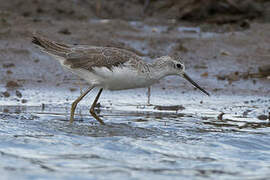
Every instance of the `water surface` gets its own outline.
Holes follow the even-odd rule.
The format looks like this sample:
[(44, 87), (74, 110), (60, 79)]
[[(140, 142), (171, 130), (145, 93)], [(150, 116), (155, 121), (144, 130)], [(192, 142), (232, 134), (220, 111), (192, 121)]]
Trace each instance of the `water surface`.
[[(197, 108), (188, 107), (178, 112), (168, 110), (164, 111), (154, 110), (152, 106), (119, 105), (114, 108), (107, 108), (103, 107), (98, 111), (107, 124), (104, 126), (100, 125), (88, 115), (88, 106), (81, 105), (77, 112), (76, 121), (72, 126), (68, 122), (68, 114), (69, 106), (64, 107), (54, 106), (44, 109), (40, 106), (1, 106), (0, 123), (0, 154), (1, 158), (0, 169), (3, 179), (49, 179), (107, 179), (142, 179), (146, 178), (165, 179), (180, 179), (178, 177), (194, 179), (207, 179), (211, 178), (218, 179), (267, 179), (270, 174), (270, 145), (269, 128), (270, 124), (268, 120), (259, 120), (256, 115), (268, 112), (269, 99), (264, 98), (257, 100), (250, 100), (248, 104), (240, 102), (229, 107), (224, 103), (217, 107), (218, 101), (216, 99), (206, 105), (197, 105)], [(221, 110), (226, 111), (221, 120), (217, 118)], [(242, 114), (248, 109), (248, 113)]]

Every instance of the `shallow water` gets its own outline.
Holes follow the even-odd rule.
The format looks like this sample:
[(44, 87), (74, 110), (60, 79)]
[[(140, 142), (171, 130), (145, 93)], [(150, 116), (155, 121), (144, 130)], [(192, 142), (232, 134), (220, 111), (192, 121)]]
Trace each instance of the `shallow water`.
[[(80, 106), (80, 110), (76, 117), (76, 122), (70, 126), (68, 122), (68, 115), (69, 107), (59, 107), (53, 106), (43, 109), (39, 106), (1, 106), (0, 123), (1, 128), (0, 133), (0, 169), (3, 179), (15, 178), (26, 179), (45, 179), (49, 178), (58, 179), (103, 179), (110, 177), (110, 179), (141, 179), (145, 178), (166, 179), (177, 179), (181, 177), (201, 179), (227, 179), (268, 178), (270, 174), (270, 153), (269, 120), (258, 120), (257, 115), (268, 111), (269, 99), (263, 98), (256, 100), (251, 100), (244, 106), (242, 102), (226, 107), (226, 103), (217, 107), (214, 102), (218, 103), (218, 98), (199, 108), (187, 108), (179, 112), (171, 111), (162, 111), (154, 110), (153, 106), (136, 106), (121, 105), (130, 111), (103, 107), (97, 111), (107, 124), (102, 126), (95, 122), (88, 114), (87, 106)], [(226, 114), (220, 119), (216, 118), (222, 109), (227, 109)], [(5, 109), (10, 111), (4, 114)], [(248, 109), (248, 113), (243, 113)]]

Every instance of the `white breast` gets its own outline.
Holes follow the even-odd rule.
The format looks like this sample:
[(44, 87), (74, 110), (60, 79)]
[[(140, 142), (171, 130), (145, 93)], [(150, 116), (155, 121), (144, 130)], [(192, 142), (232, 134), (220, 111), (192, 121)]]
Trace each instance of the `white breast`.
[(94, 72), (94, 73), (84, 70), (80, 72), (80, 76), (90, 83), (97, 86), (100, 86), (106, 89), (113, 90), (118, 90), (129, 89), (146, 87), (156, 82), (156, 81), (152, 80), (144, 73), (140, 73), (134, 69), (127, 67), (123, 66), (125, 67), (113, 67), (112, 71), (107, 68), (103, 67), (101, 68), (97, 67), (93, 68)]
[(113, 67), (112, 71), (106, 68), (94, 68), (96, 74), (100, 77), (102, 77), (101, 81), (102, 85), (101, 86), (107, 89), (112, 90), (118, 90), (129, 89), (146, 87), (151, 85), (157, 81), (150, 79), (147, 73), (141, 73), (138, 71), (136, 69), (124, 66), (125, 67)]

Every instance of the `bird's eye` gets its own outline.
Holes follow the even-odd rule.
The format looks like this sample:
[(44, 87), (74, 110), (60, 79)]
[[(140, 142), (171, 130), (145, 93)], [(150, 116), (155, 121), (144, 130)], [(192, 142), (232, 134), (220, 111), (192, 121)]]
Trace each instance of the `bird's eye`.
[(182, 69), (184, 67), (180, 64), (176, 64), (177, 68)]

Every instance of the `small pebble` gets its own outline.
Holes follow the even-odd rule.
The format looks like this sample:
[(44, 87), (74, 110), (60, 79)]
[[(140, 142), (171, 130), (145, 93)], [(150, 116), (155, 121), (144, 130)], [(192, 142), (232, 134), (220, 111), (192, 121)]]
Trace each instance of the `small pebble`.
[(201, 77), (208, 77), (208, 72), (205, 72), (201, 74)]
[(221, 50), (220, 54), (226, 56), (231, 56), (231, 53), (227, 51), (223, 50)]
[(258, 68), (260, 74), (267, 77), (268, 76), (270, 75), (270, 63), (269, 65), (265, 65)]
[(7, 69), (6, 74), (12, 74), (14, 73), (10, 70), (8, 70)]
[(245, 29), (251, 28), (250, 27), (250, 25), (249, 21), (245, 20), (240, 23), (240, 27), (241, 27)]
[(5, 63), (1, 66), (3, 66), (3, 68), (7, 68), (14, 67), (16, 65), (13, 63)]
[(96, 108), (98, 109), (102, 107), (103, 106), (99, 103), (97, 103), (95, 107)]
[(39, 62), (39, 59), (35, 59), (34, 62), (37, 63)]
[(22, 96), (21, 92), (17, 90), (16, 89), (16, 93), (15, 91), (17, 97), (21, 98)]
[(8, 97), (10, 97), (10, 93), (6, 91), (1, 94), (5, 95), (3, 96), (7, 98)]
[(72, 33), (66, 28), (64, 28), (60, 30), (57, 32), (59, 33), (67, 35), (70, 35)]
[(178, 105), (174, 106), (155, 106), (154, 109), (161, 110), (172, 110), (177, 111), (186, 109), (185, 108), (185, 107), (181, 105)]
[(265, 115), (259, 115), (257, 118), (260, 120), (267, 120), (269, 118)]
[(27, 103), (27, 100), (26, 99), (22, 99), (21, 102), (23, 103)]
[(19, 84), (17, 82), (13, 81), (9, 81), (8, 83), (7, 81), (6, 87), (9, 88), (15, 88), (19, 87)]
[(76, 88), (69, 88), (70, 91), (73, 92), (77, 90)]
[(219, 80), (225, 80), (226, 79), (225, 75), (218, 75), (217, 78)]

